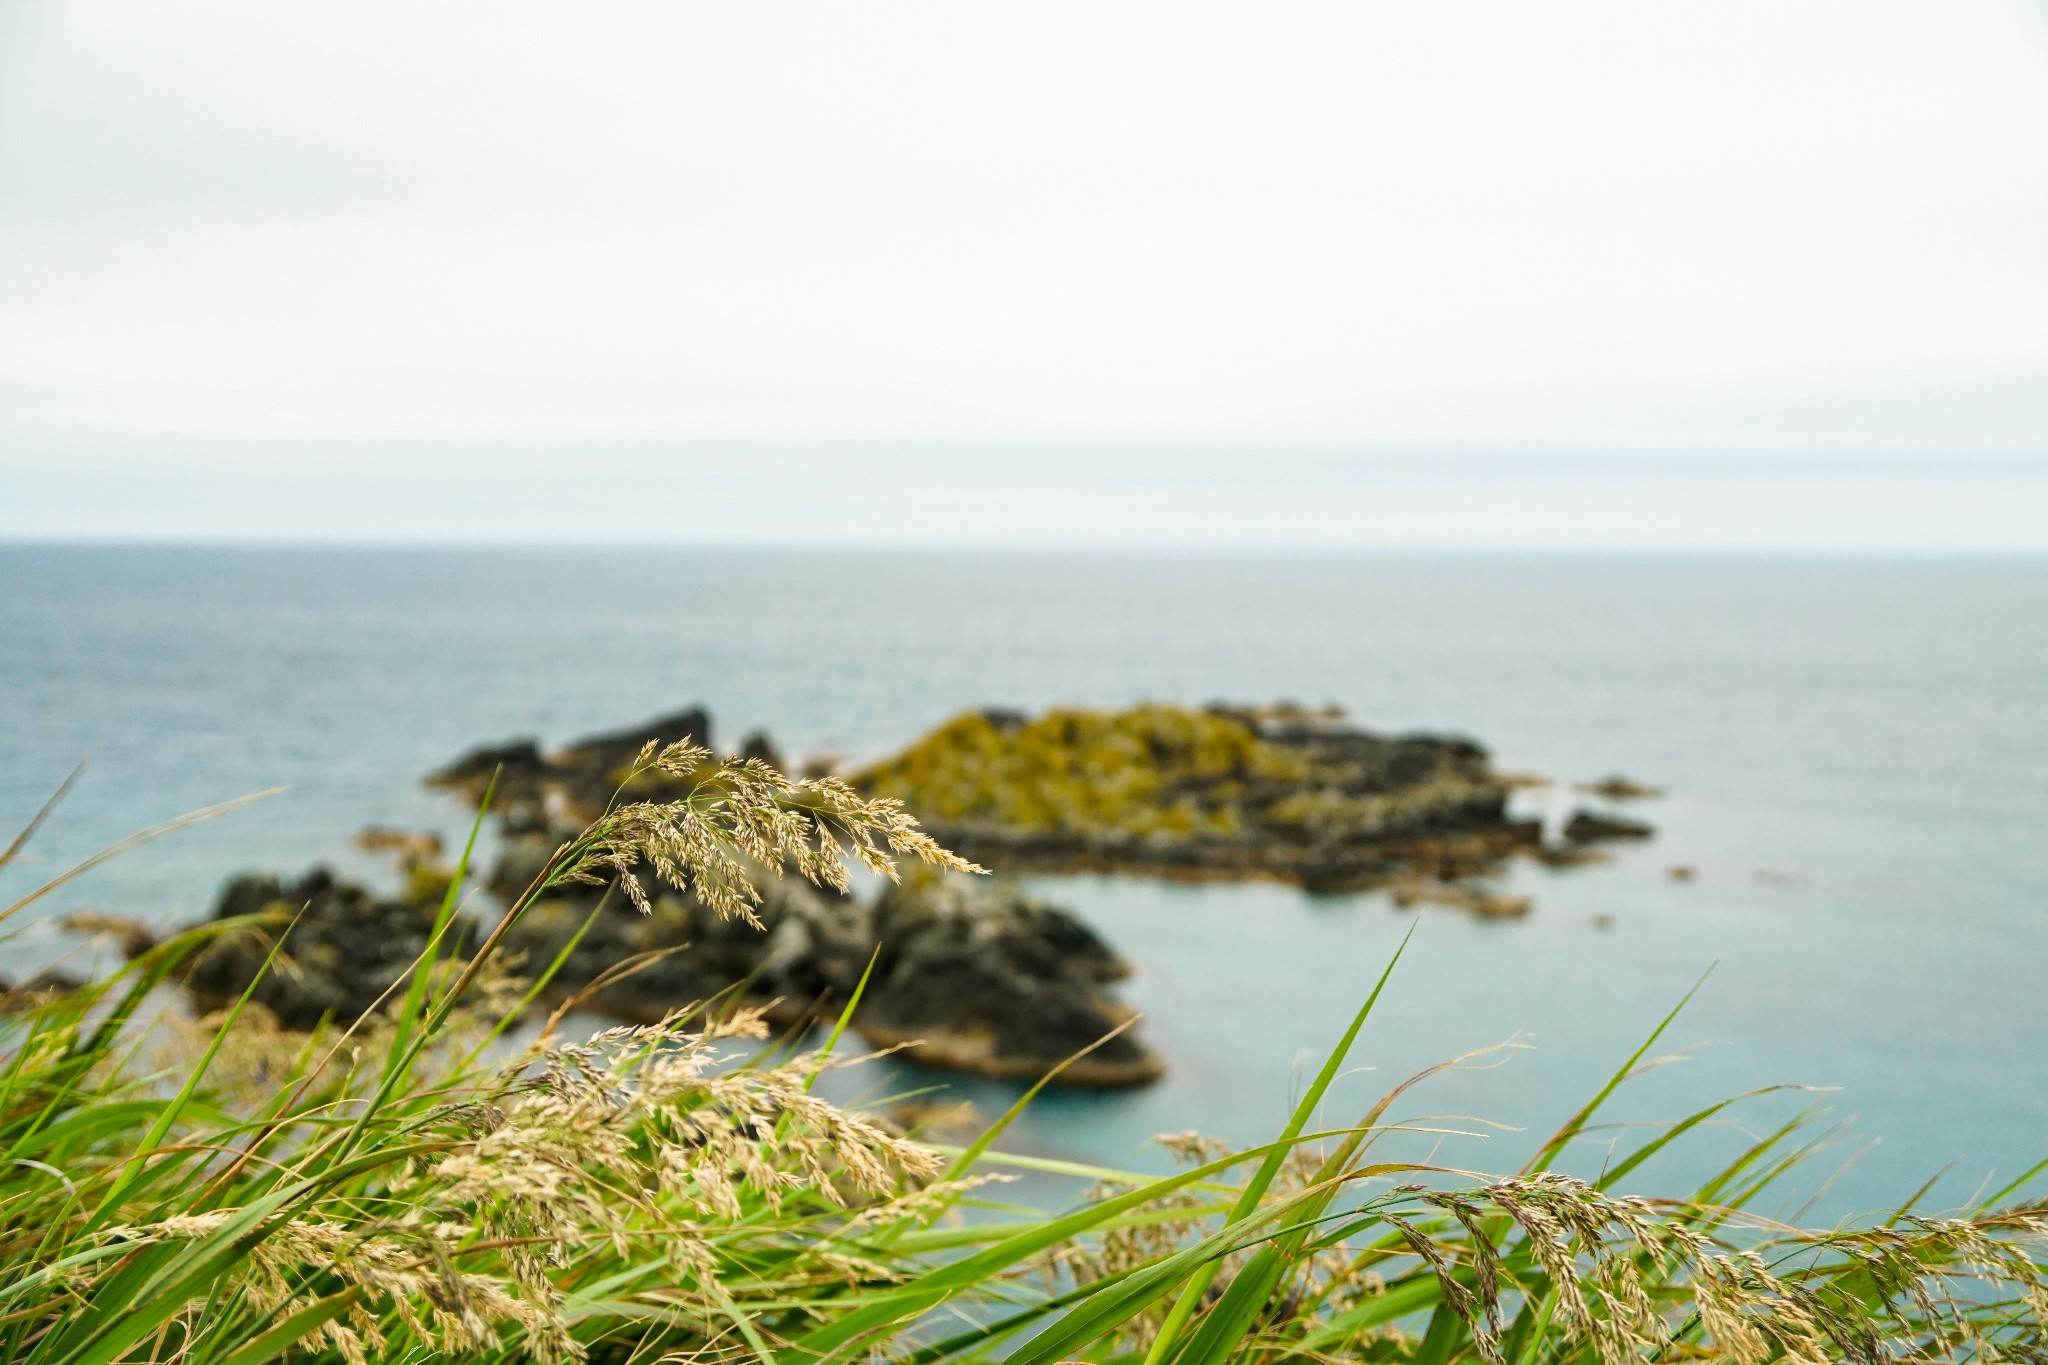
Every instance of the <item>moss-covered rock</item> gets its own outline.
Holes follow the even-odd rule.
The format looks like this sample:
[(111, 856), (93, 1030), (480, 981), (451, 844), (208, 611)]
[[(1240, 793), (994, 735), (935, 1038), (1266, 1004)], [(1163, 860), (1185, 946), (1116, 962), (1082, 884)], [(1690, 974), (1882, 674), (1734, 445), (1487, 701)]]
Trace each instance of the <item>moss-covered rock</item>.
[(1199, 709), (1148, 703), (1120, 711), (1055, 709), (1033, 719), (1011, 712), (974, 712), (955, 717), (900, 754), (855, 775), (866, 790), (902, 799), (939, 839), (978, 861), (1014, 871), (1101, 868), (1193, 876), (1276, 876), (1322, 889), (1372, 885), (1416, 873), (1445, 878), (1469, 875), (1539, 836), (1535, 825), (1507, 818), (1508, 782), (1494, 772), (1484, 749), (1465, 739), (1428, 735), (1383, 736), (1344, 725), (1335, 714), (1291, 707)]

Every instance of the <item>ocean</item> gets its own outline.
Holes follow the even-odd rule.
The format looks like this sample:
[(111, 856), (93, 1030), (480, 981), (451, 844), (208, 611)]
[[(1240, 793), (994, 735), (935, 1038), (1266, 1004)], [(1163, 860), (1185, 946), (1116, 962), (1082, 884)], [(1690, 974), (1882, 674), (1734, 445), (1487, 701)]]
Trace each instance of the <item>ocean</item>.
[[(110, 862), (39, 903), (7, 950), (10, 974), (92, 953), (49, 932), (48, 916), (86, 906), (168, 924), (204, 917), (222, 880), (244, 867), (391, 875), (347, 842), (370, 823), (465, 832), (465, 811), (418, 779), (473, 744), (528, 734), (553, 743), (704, 702), (723, 746), (764, 727), (788, 755), (880, 756), (969, 707), (1217, 700), (1335, 703), (1373, 728), (1458, 732), (1486, 744), (1500, 767), (1576, 783), (1619, 772), (1668, 790), (1632, 809), (1660, 832), (1596, 867), (1515, 867), (1502, 884), (1536, 902), (1527, 920), (1483, 923), (1446, 909), (1396, 910), (1382, 894), (1315, 897), (1274, 885), (1190, 886), (1108, 877), (1036, 878), (1034, 888), (1092, 921), (1138, 968), (1121, 989), (1171, 1070), (1142, 1092), (1049, 1094), (1014, 1131), (1022, 1150), (1115, 1165), (1158, 1165), (1150, 1135), (1194, 1128), (1243, 1144), (1265, 1137), (1412, 927), (1416, 932), (1328, 1110), (1333, 1127), (1420, 1067), (1508, 1043), (1416, 1091), (1410, 1147), (1462, 1168), (1513, 1167), (1698, 987), (1650, 1055), (1684, 1055), (1627, 1087), (1614, 1113), (1631, 1125), (1675, 1118), (1734, 1093), (1783, 1084), (1638, 1173), (1637, 1188), (1678, 1190), (1792, 1112), (1813, 1108), (1832, 1144), (1786, 1196), (1825, 1217), (1881, 1208), (1943, 1171), (1934, 1204), (1958, 1204), (2048, 1155), (2048, 561), (1468, 555), (1151, 555), (504, 548), (119, 548), (0, 545), (0, 823), (9, 837), (81, 760), (88, 770), (19, 864), (0, 873), (5, 902), (107, 842), (189, 809), (278, 784), (286, 793)], [(938, 1083), (994, 1113), (1016, 1089), (879, 1064), (838, 1081), (871, 1095)]]

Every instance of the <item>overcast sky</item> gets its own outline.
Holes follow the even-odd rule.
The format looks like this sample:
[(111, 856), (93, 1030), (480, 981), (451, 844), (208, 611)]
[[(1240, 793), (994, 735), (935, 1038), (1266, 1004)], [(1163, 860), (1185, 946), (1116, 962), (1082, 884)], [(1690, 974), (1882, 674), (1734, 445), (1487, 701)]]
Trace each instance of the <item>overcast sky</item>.
[(1509, 3), (691, 4), (0, 2), (0, 536), (255, 537), (2048, 551), (2048, 0), (1513, 0)]

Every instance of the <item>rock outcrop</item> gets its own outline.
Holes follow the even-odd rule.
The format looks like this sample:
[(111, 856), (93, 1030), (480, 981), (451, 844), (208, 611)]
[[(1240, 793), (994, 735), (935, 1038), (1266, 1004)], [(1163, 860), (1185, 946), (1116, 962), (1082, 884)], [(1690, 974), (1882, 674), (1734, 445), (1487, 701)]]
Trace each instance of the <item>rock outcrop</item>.
[[(534, 973), (567, 952), (550, 990), (556, 1000), (583, 994), (592, 1008), (640, 1020), (728, 989), (777, 1004), (773, 1012), (784, 1023), (835, 1016), (874, 963), (852, 1027), (876, 1045), (902, 1046), (907, 1060), (1000, 1078), (1033, 1080), (1127, 1022), (1131, 1014), (1104, 989), (1129, 969), (1091, 929), (1067, 912), (1028, 895), (1013, 883), (905, 867), (905, 881), (869, 901), (817, 889), (796, 876), (759, 875), (761, 928), (718, 916), (687, 893), (660, 891), (647, 915), (600, 887), (559, 887), (530, 908), (506, 938)], [(531, 739), (477, 748), (427, 780), (479, 800), (491, 784), (503, 844), (486, 886), (508, 902), (529, 887), (559, 844), (614, 800), (643, 746), (689, 739), (710, 747), (711, 718), (699, 707), (546, 751)], [(1061, 1083), (1102, 1087), (1143, 1084), (1162, 1074), (1160, 1061), (1126, 1029), (1060, 1074)], [(624, 793), (632, 799), (657, 801), (684, 796), (690, 779), (647, 774), (633, 780)], [(747, 735), (742, 755), (777, 765), (778, 751), (766, 734)]]
[[(427, 785), (460, 791), (474, 803), (496, 782), (491, 808), (511, 831), (580, 828), (604, 809), (614, 797), (629, 766), (648, 742), (669, 743), (688, 739), (710, 748), (711, 721), (704, 709), (695, 706), (628, 729), (587, 737), (559, 750), (544, 753), (536, 740), (530, 738), (477, 747), (426, 778)], [(684, 783), (651, 775), (643, 778), (632, 793), (635, 797), (656, 800), (682, 795)], [(749, 743), (772, 751), (764, 736), (754, 735)]]
[(1654, 837), (1654, 828), (1646, 823), (1617, 816), (1582, 810), (1575, 812), (1563, 827), (1564, 838), (1574, 844), (1580, 845), (1613, 840), (1640, 840)]
[[(1164, 1073), (1160, 1060), (1120, 1026), (1132, 1016), (1102, 988), (1129, 973), (1124, 961), (1081, 921), (1006, 881), (920, 871), (869, 901), (820, 891), (800, 881), (763, 879), (762, 928), (720, 916), (686, 894), (664, 893), (644, 915), (618, 896), (582, 886), (538, 901), (508, 930), (501, 947), (531, 975), (556, 966), (546, 996), (625, 1019), (651, 1022), (680, 1007), (722, 995), (768, 1007), (771, 1018), (789, 1027), (833, 1019), (868, 975), (853, 1030), (915, 1063), (1005, 1079), (1035, 1080), (1091, 1044), (1100, 1044), (1058, 1077), (1062, 1084), (1106, 1088), (1146, 1084)], [(387, 898), (317, 868), (293, 881), (246, 873), (225, 886), (212, 918), (236, 921), (186, 963), (180, 980), (203, 1006), (236, 1000), (255, 981), (254, 999), (288, 1027), (307, 1029), (326, 1019), (348, 1023), (398, 996), (395, 987), (426, 945), (441, 901), (416, 870), (411, 893)], [(482, 927), (466, 915), (453, 927), (451, 956), (473, 952)]]
[(1162, 1075), (1163, 1065), (1128, 1031), (1103, 1041), (1113, 1026), (1129, 1021), (1131, 1013), (1105, 996), (1100, 987), (1128, 975), (1130, 968), (1091, 929), (1065, 911), (1027, 895), (1010, 882), (948, 874), (932, 879), (918, 878), (887, 889), (874, 907), (874, 937), (881, 947), (875, 971), (872, 1003), (855, 1016), (855, 1027), (877, 1045), (922, 1041), (905, 1054), (914, 1060), (1009, 1079), (1034, 1080), (1052, 1064), (1099, 1043), (1058, 1077), (1065, 1084), (1116, 1088), (1147, 1083)]
[(1659, 797), (1663, 795), (1662, 789), (1644, 784), (1620, 774), (1613, 774), (1591, 783), (1582, 784), (1579, 789), (1609, 800), (1639, 800)]
[[(325, 868), (316, 868), (293, 882), (255, 873), (235, 877), (224, 887), (213, 914), (215, 920), (247, 920), (224, 929), (182, 968), (182, 982), (204, 1005), (234, 1001), (256, 980), (253, 998), (287, 1027), (307, 1030), (325, 1018), (349, 1023), (371, 1010), (423, 951), (431, 935), (447, 882), (416, 872), (404, 897), (382, 897), (356, 884), (338, 881)], [(449, 948), (458, 956), (474, 945), (477, 925), (465, 918), (452, 927)], [(283, 949), (269, 971), (261, 971), (281, 937)]]
[(87, 983), (84, 978), (63, 969), (53, 967), (40, 970), (18, 985), (0, 975), (0, 1016), (24, 1013), (41, 1007), (83, 989)]
[(1141, 706), (1118, 712), (1058, 709), (1036, 718), (1000, 711), (965, 713), (899, 755), (854, 775), (864, 790), (900, 798), (942, 842), (980, 863), (1008, 871), (1111, 870), (1184, 878), (1273, 877), (1321, 891), (1353, 890), (1421, 879), (1447, 883), (1486, 873), (1511, 854), (1540, 847), (1540, 823), (1508, 815), (1510, 780), (1494, 772), (1485, 749), (1467, 739), (1430, 735), (1383, 736), (1346, 725), (1334, 712), (1284, 708)]
[(1390, 898), (1397, 907), (1406, 909), (1421, 905), (1442, 906), (1462, 910), (1482, 919), (1525, 918), (1533, 905), (1529, 897), (1513, 895), (1462, 884), (1421, 881), (1398, 883), (1389, 890)]
[[(871, 901), (831, 894), (788, 879), (765, 884), (760, 929), (716, 915), (689, 896), (662, 894), (644, 916), (615, 895), (600, 908), (595, 897), (545, 898), (532, 907), (505, 939), (534, 969), (568, 953), (549, 989), (552, 1000), (578, 997), (592, 1009), (630, 1019), (652, 1019), (683, 1003), (730, 991), (771, 1005), (770, 1016), (785, 1025), (833, 1019), (869, 974), (851, 1027), (873, 1045), (900, 1046), (906, 1061), (1004, 1079), (1036, 1080), (1071, 1055), (1103, 1039), (1131, 1016), (1101, 989), (1129, 969), (1092, 931), (1071, 915), (1002, 880), (918, 872)], [(1127, 1032), (1111, 1038), (1060, 1075), (1061, 1084), (1111, 1088), (1144, 1084), (1163, 1074), (1161, 1061)]]

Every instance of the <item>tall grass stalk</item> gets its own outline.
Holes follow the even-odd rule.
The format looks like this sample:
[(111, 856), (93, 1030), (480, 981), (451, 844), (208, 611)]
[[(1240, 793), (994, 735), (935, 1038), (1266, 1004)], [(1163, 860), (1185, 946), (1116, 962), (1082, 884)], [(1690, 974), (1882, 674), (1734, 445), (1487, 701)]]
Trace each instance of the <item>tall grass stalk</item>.
[[(1715, 1105), (1641, 1141), (1589, 1182), (1550, 1169), (1647, 1053), (1639, 1053), (1515, 1175), (1494, 1177), (1380, 1155), (1401, 1086), (1346, 1127), (1316, 1124), (1385, 983), (1383, 977), (1274, 1141), (1235, 1153), (1188, 1137), (1182, 1170), (1152, 1177), (1003, 1154), (998, 1137), (1018, 1108), (964, 1148), (929, 1146), (813, 1094), (848, 1016), (820, 1050), (727, 1055), (767, 1036), (759, 1013), (722, 1001), (575, 1042), (555, 1017), (523, 1048), (506, 1041), (559, 961), (517, 981), (494, 954), (500, 933), (464, 962), (449, 958), (460, 872), (428, 946), (383, 1011), (301, 1035), (286, 1034), (245, 998), (196, 1022), (160, 1008), (157, 996), (218, 925), (172, 937), (86, 989), (34, 1002), (0, 1024), (0, 1357), (32, 1365), (259, 1365), (260, 1361), (857, 1361), (1083, 1360), (1151, 1365), (1344, 1360), (1558, 1362), (2048, 1359), (2047, 1211), (2016, 1182), (1989, 1203), (1937, 1218), (1904, 1208), (1879, 1221), (1815, 1231), (1783, 1226), (1753, 1211), (1809, 1151), (1796, 1124), (1757, 1141), (1698, 1191), (1658, 1200), (1618, 1192), (1647, 1161), (1724, 1113)], [(565, 880), (615, 880), (637, 902), (643, 867), (733, 915), (749, 915), (764, 868), (843, 885), (848, 858), (888, 875), (901, 855), (956, 866), (896, 805), (673, 745), (641, 754), (641, 768), (694, 774), (695, 791), (677, 803), (619, 803), (556, 854), (504, 923)], [(994, 1202), (993, 1182), (1017, 1170), (1053, 1171), (1094, 1185), (1072, 1208), (1039, 1212)]]

